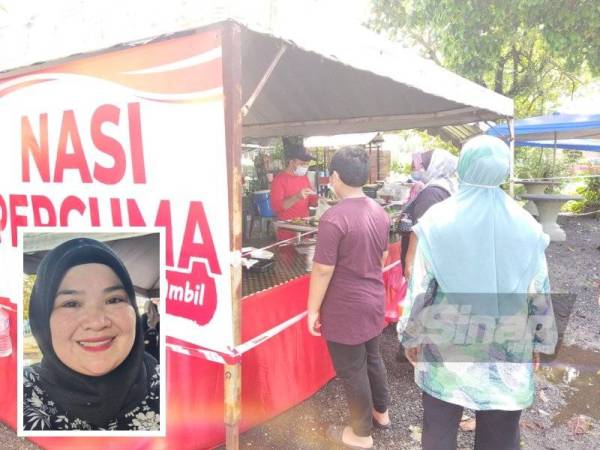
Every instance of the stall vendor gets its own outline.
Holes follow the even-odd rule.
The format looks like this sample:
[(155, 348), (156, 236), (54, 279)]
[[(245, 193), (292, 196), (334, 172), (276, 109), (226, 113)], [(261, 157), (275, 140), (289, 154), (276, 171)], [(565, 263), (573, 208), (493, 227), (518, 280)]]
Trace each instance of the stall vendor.
[[(270, 195), (271, 206), (278, 220), (285, 220), (308, 217), (309, 215), (309, 204), (311, 197), (315, 195), (313, 189), (307, 176), (308, 162), (314, 159), (312, 155), (308, 153), (302, 144), (292, 143), (284, 138), (284, 150), (287, 163), (286, 169), (281, 171), (273, 180)], [(296, 233), (286, 230), (277, 230), (277, 240), (288, 239), (295, 236)]]

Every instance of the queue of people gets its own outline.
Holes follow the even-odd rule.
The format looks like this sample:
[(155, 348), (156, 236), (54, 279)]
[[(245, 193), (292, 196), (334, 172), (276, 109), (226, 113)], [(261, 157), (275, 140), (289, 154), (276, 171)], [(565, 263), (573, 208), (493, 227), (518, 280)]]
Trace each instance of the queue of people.
[[(499, 139), (483, 135), (466, 142), (458, 159), (442, 149), (423, 153), (413, 157), (413, 176), (418, 182), (405, 208), (413, 224), (404, 259), (410, 284), (397, 328), (401, 345), (414, 369), (414, 381), (422, 391), (423, 420), (422, 447), (426, 450), (454, 450), (463, 407), (476, 410), (476, 450), (518, 450), (520, 413), (534, 402), (534, 369), (539, 366), (540, 354), (553, 354), (557, 339), (545, 254), (548, 241), (539, 224), (500, 188), (509, 172), (509, 148)], [(108, 246), (92, 239), (80, 238), (65, 242), (48, 253), (40, 264), (30, 300), (30, 327), (43, 355), (41, 363), (23, 369), (23, 423), (25, 430), (158, 430), (160, 426), (158, 343), (159, 321), (157, 305), (149, 300), (142, 317), (138, 313), (132, 281), (122, 261)], [(363, 147), (353, 146), (337, 150), (330, 162), (330, 186), (339, 201), (320, 217), (307, 304), (307, 324), (310, 334), (324, 338), (337, 375), (342, 382), (351, 418), (349, 425), (333, 424), (326, 430), (328, 439), (351, 450), (374, 448), (373, 430), (394, 427), (394, 411), (390, 412), (390, 388), (379, 344), (385, 316), (385, 293), (382, 273), (387, 256), (390, 220), (383, 208), (362, 192), (369, 175), (369, 158)], [(271, 204), (280, 219), (308, 216), (308, 199), (314, 193), (306, 176), (307, 162), (313, 158), (302, 145), (286, 144), (287, 166), (273, 181)]]
[[(519, 450), (519, 419), (522, 411), (534, 401), (534, 371), (539, 365), (540, 353), (554, 354), (557, 337), (544, 251), (549, 242), (540, 225), (500, 188), (509, 173), (509, 149), (500, 139), (480, 135), (465, 144), (458, 159), (440, 150), (417, 155), (413, 160), (414, 177), (423, 182), (406, 207), (414, 222), (405, 261), (411, 279), (397, 333), (414, 369), (415, 382), (422, 391), (423, 419), (422, 448), (426, 450), (452, 450), (456, 448), (458, 426), (465, 407), (476, 411), (475, 450)], [(333, 365), (343, 385), (350, 413), (350, 425), (330, 425), (326, 435), (332, 442), (350, 449), (373, 449), (373, 429), (393, 426), (394, 413), (389, 411), (390, 395), (386, 371), (379, 349), (379, 341), (384, 322), (384, 294), (382, 276), (388, 241), (389, 221), (380, 206), (363, 194), (361, 188), (367, 179), (368, 159), (365, 150), (347, 146), (335, 153), (330, 165), (331, 185), (340, 201), (322, 216), (319, 225), (307, 307), (309, 332), (326, 340)], [(458, 186), (452, 179), (456, 170)]]

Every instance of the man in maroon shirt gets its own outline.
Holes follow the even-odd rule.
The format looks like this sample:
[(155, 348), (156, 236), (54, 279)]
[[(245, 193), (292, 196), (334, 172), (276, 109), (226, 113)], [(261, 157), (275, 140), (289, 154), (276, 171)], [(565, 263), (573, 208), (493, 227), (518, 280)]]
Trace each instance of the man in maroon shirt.
[(332, 158), (330, 166), (330, 180), (332, 189), (340, 200), (338, 204), (326, 211), (320, 219), (308, 300), (308, 331), (315, 336), (322, 335), (326, 339), (330, 355), (338, 377), (342, 380), (351, 414), (351, 426), (330, 426), (327, 432), (329, 439), (352, 448), (372, 448), (373, 442), (371, 435), (372, 426), (386, 428), (390, 426), (388, 411), (389, 393), (386, 370), (379, 348), (379, 338), (384, 324), (385, 298), (382, 269), (387, 253), (390, 220), (383, 208), (363, 193), (362, 188), (368, 177), (368, 154), (360, 147), (346, 147), (337, 151)]
[[(315, 158), (305, 150), (302, 144), (292, 143), (284, 139), (284, 149), (287, 161), (288, 161), (286, 169), (282, 171), (274, 178), (271, 186), (270, 199), (272, 209), (279, 220), (286, 220), (298, 218), (304, 218), (309, 216), (309, 197), (315, 194), (306, 175), (308, 168), (308, 162)], [(277, 240), (283, 240), (295, 236), (294, 232), (283, 230), (278, 230), (277, 235)]]

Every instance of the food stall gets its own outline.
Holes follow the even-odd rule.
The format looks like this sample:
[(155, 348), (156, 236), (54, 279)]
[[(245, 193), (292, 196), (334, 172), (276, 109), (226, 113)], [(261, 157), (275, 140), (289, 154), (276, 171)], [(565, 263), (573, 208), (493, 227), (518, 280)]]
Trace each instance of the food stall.
[[(308, 286), (307, 263), (292, 247), (278, 249), (273, 270), (256, 276), (243, 275), (241, 145), (243, 137), (302, 136), (415, 128), (511, 117), (513, 102), (370, 34), (351, 46), (343, 36), (315, 30), (310, 35), (294, 36), (247, 26), (228, 20), (203, 27), (15, 70), (0, 75), (0, 122), (5, 133), (0, 139), (3, 161), (0, 170), (0, 269), (6, 282), (0, 286), (0, 306), (10, 314), (12, 347), (17, 349), (16, 321), (20, 294), (20, 229), (45, 227), (81, 228), (162, 227), (165, 231), (166, 316), (161, 330), (167, 334), (167, 429), (164, 437), (31, 437), (44, 448), (68, 449), (165, 448), (206, 448), (226, 442), (229, 448), (237, 448), (239, 432), (259, 424), (311, 396), (334, 376), (323, 340), (309, 335), (304, 322)], [(0, 421), (16, 428), (16, 356), (0, 357)], [(206, 294), (200, 305), (182, 301), (186, 281)], [(390, 248), (390, 266), (397, 267), (398, 251)], [(399, 280), (387, 284), (396, 289)]]

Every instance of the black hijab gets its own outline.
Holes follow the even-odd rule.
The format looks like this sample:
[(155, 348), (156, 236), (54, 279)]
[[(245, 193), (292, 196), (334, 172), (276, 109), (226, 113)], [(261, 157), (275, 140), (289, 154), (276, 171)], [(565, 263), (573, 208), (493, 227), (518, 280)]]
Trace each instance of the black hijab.
[[(135, 295), (133, 285), (125, 266), (115, 253), (105, 244), (89, 238), (76, 238), (61, 244), (47, 254), (40, 263), (31, 296), (29, 311), (29, 318), (32, 332), (43, 354), (42, 360), (38, 367), (41, 389), (70, 415), (102, 428), (106, 427), (112, 420), (134, 408), (147, 394), (147, 380), (153, 372), (156, 361), (144, 352), (142, 325), (135, 302)], [(97, 377), (80, 374), (71, 369), (61, 362), (53, 349), (50, 328), (50, 316), (53, 309), (56, 292), (66, 272), (72, 267), (89, 263), (99, 263), (110, 267), (122, 282), (136, 316), (136, 335), (131, 351), (124, 361), (110, 373)]]

